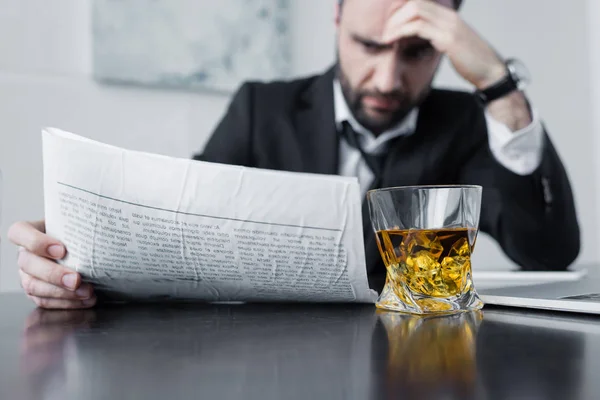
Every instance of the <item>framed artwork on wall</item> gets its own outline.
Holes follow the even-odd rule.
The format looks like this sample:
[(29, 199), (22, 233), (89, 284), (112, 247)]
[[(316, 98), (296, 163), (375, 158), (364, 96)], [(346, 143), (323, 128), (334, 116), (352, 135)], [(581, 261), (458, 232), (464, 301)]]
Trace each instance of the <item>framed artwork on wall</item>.
[(289, 77), (290, 65), (289, 0), (93, 0), (93, 64), (94, 76), (98, 81), (168, 88), (197, 89), (231, 93), (245, 80), (271, 80)]

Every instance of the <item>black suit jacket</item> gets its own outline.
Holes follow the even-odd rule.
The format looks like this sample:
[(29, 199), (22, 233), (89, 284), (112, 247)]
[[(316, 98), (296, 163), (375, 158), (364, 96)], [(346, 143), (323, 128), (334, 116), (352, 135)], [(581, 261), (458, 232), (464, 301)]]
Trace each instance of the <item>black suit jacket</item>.
[[(474, 184), (483, 186), (483, 193), (480, 229), (495, 238), (507, 255), (525, 270), (563, 270), (579, 255), (580, 235), (569, 179), (550, 140), (546, 135), (542, 162), (538, 170), (528, 176), (519, 176), (506, 169), (494, 159), (489, 148), (486, 122), (482, 108), (471, 94), (453, 91), (433, 90), (421, 106), (415, 133), (392, 143), (382, 177), (382, 187), (413, 185)], [(278, 170), (331, 174), (338, 174), (339, 135), (334, 122), (333, 69), (322, 75), (288, 82), (258, 83), (245, 83), (236, 94), (227, 112), (202, 153), (193, 157), (198, 160)], [(368, 215), (363, 207), (367, 268), (372, 287), (381, 290), (385, 272), (368, 219)]]

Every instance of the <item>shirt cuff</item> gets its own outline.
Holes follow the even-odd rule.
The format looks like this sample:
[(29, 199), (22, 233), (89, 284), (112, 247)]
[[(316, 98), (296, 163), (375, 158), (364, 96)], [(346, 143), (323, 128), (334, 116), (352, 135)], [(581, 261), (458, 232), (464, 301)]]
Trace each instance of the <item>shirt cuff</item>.
[(537, 111), (533, 109), (532, 113), (533, 117), (531, 124), (526, 127), (515, 132), (513, 132), (504, 124), (493, 118), (486, 110), (485, 115), (488, 132), (490, 149), (493, 155), (498, 162), (506, 168), (516, 174), (524, 176), (533, 173), (539, 166), (542, 160), (544, 143), (544, 130)]

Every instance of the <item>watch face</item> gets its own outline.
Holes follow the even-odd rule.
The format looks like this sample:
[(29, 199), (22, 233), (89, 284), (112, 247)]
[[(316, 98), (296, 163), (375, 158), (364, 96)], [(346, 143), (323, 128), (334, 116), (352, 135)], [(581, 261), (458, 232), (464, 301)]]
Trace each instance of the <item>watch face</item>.
[(512, 59), (507, 61), (507, 67), (510, 72), (513, 79), (517, 84), (519, 90), (523, 90), (531, 81), (531, 76), (528, 70), (524, 64), (520, 60)]

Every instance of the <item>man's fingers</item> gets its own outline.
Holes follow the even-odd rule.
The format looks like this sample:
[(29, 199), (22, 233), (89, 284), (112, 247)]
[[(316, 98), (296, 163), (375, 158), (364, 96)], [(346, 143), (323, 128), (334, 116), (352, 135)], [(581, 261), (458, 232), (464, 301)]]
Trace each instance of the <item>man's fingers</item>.
[(430, 17), (428, 11), (422, 8), (418, 1), (414, 0), (406, 3), (395, 10), (387, 21), (386, 23), (386, 27), (394, 26), (398, 26), (419, 18), (423, 18)]
[(19, 252), (18, 265), (23, 272), (31, 276), (47, 283), (73, 291), (77, 290), (80, 286), (81, 282), (81, 278), (79, 274), (52, 261), (34, 254), (25, 250)]
[(27, 296), (39, 307), (45, 309), (54, 309), (58, 310), (75, 309), (84, 309), (93, 307), (96, 303), (96, 298), (94, 297), (90, 299), (84, 300), (68, 300), (60, 299), (44, 298), (32, 296)]
[(50, 237), (42, 232), (45, 228), (43, 221), (33, 223), (21, 221), (14, 224), (10, 227), (8, 234), (9, 239), (16, 245), (23, 247), (33, 253), (43, 257), (47, 257), (55, 259), (62, 259), (66, 254), (66, 250), (63, 244), (57, 240)]
[(417, 36), (423, 39), (430, 41), (433, 46), (440, 52), (447, 52), (449, 45), (453, 39), (452, 35), (437, 28), (432, 24), (427, 21), (422, 19), (418, 19), (398, 27), (390, 34), (397, 40), (405, 38)]
[(38, 221), (33, 221), (29, 223), (34, 227), (34, 228), (43, 233), (47, 233), (46, 232), (45, 220), (40, 220)]
[(383, 36), (383, 42), (390, 43), (409, 36), (400, 36), (400, 30), (406, 25), (416, 21), (423, 20), (438, 27), (443, 30), (450, 30), (455, 23), (458, 17), (454, 11), (429, 0), (412, 0), (401, 7), (387, 20)]
[(69, 290), (49, 283), (36, 278), (28, 274), (22, 270), (19, 270), (21, 278), (21, 283), (26, 293), (33, 296), (51, 298), (74, 300), (82, 300), (91, 298), (93, 295), (93, 289), (91, 285), (87, 283), (82, 283), (76, 291)]
[(457, 15), (455, 10), (430, 0), (413, 0), (400, 7), (390, 19), (391, 22), (395, 18), (396, 18), (395, 22), (404, 23), (416, 18), (421, 18), (426, 19), (432, 22), (438, 21), (441, 22), (447, 22)]

